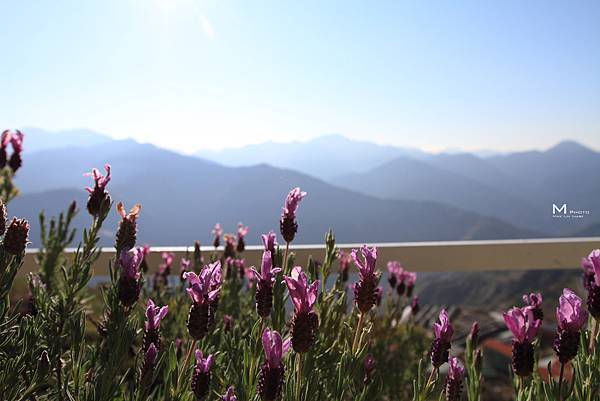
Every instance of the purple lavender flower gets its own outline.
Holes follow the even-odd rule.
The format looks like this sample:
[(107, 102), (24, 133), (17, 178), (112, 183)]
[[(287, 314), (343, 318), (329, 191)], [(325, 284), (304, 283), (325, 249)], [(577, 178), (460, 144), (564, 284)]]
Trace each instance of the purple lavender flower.
[(210, 391), (211, 376), (210, 369), (213, 363), (213, 356), (209, 354), (207, 358), (203, 358), (203, 353), (199, 350), (195, 351), (196, 362), (191, 383), (191, 389), (197, 400), (201, 400), (208, 396)]
[(194, 246), (194, 254), (193, 252), (194, 258), (193, 257), (194, 263), (194, 270), (199, 271), (201, 266), (204, 264), (204, 259), (202, 255), (201, 246), (200, 242), (199, 241), (195, 241)]
[(148, 299), (147, 306), (145, 314), (146, 320), (144, 327), (143, 344), (143, 349), (148, 350), (151, 344), (157, 347), (155, 348), (160, 348), (160, 322), (165, 317), (168, 312), (168, 305), (161, 307), (157, 307), (154, 303), (152, 299)]
[(111, 168), (109, 164), (105, 164), (106, 175), (104, 176), (100, 173), (98, 169), (94, 168), (91, 173), (86, 173), (85, 176), (91, 176), (94, 181), (94, 188), (88, 187), (86, 189), (90, 194), (87, 204), (88, 211), (92, 216), (97, 217), (108, 210), (111, 201), (110, 196), (106, 190), (106, 188), (111, 178)]
[(218, 223), (216, 223), (212, 231), (213, 236), (214, 234), (213, 246), (216, 248), (218, 248), (220, 244), (220, 239), (223, 232), (223, 231), (220, 224)]
[(298, 227), (296, 220), (296, 213), (300, 202), (307, 194), (306, 192), (302, 192), (297, 186), (289, 192), (285, 201), (280, 221), (280, 230), (284, 239), (287, 243), (291, 243), (295, 237)]
[(180, 261), (180, 278), (183, 282), (184, 278), (183, 275), (188, 272), (191, 271), (191, 260), (187, 258), (182, 258)]
[(232, 386), (230, 386), (227, 390), (226, 392), (221, 398), (222, 401), (238, 401), (238, 400), (235, 394), (234, 387)]
[(453, 328), (450, 323), (448, 315), (445, 309), (442, 309), (439, 315), (439, 322), (436, 322), (433, 327), (435, 336), (431, 346), (430, 355), (432, 366), (437, 369), (444, 363), (448, 361), (450, 347), (453, 334)]
[(290, 345), (290, 340), (282, 341), (281, 335), (276, 331), (266, 328), (262, 336), (262, 341), (265, 354), (265, 361), (261, 369), (257, 388), (257, 392), (263, 401), (274, 401), (278, 399), (281, 393), (284, 376), (284, 366), (282, 362), (282, 357), (289, 351)]
[(589, 312), (596, 320), (600, 320), (600, 248), (591, 252), (587, 259), (589, 268), (587, 288), (588, 293), (587, 304)]
[[(588, 289), (590, 285), (592, 285), (595, 281), (596, 274), (595, 274), (593, 258), (600, 258), (600, 249), (596, 249), (591, 251), (587, 258), (582, 258), (581, 262), (581, 266), (583, 270), (583, 282), (584, 288)], [(597, 282), (596, 285), (600, 285)]]
[(214, 318), (216, 307), (212, 304), (217, 301), (221, 287), (220, 276), (221, 278), (221, 266), (219, 261), (204, 267), (199, 276), (192, 272), (188, 272), (184, 274), (184, 278), (189, 280), (190, 287), (186, 290), (192, 299), (192, 304), (189, 312), (187, 325), (190, 336), (196, 340), (202, 339), (207, 333)]
[(412, 300), (411, 307), (411, 312), (414, 317), (420, 310), (419, 300), (418, 296), (414, 296)]
[(338, 255), (339, 267), (339, 273), (342, 284), (343, 283), (347, 282), (349, 277), (349, 266), (352, 259), (351, 255), (342, 250), (340, 250)]
[(528, 308), (516, 308), (516, 307), (503, 314), (504, 320), (508, 329), (512, 332), (513, 336), (512, 351), (512, 364), (515, 374), (522, 377), (532, 375), (534, 364), (534, 351), (532, 343), (537, 335), (538, 330), (542, 321), (535, 319), (532, 309)]
[(364, 361), (364, 368), (365, 376), (363, 381), (365, 385), (367, 385), (372, 381), (372, 377), (376, 366), (376, 361), (372, 354), (371, 355), (370, 353), (365, 356)]
[(244, 252), (245, 248), (245, 239), (244, 239), (247, 234), (249, 230), (249, 227), (245, 226), (241, 223), (238, 224), (237, 235), (237, 252), (240, 253)]
[(388, 277), (388, 281), (390, 285), (393, 289), (395, 289), (397, 284), (398, 284), (398, 278), (404, 270), (401, 265), (398, 261), (390, 261), (387, 263)]
[(17, 130), (11, 137), (10, 140), (13, 150), (13, 152), (8, 163), (9, 167), (11, 168), (14, 174), (22, 165), (22, 159), (21, 154), (23, 150), (23, 143), (24, 135), (21, 131)]
[(308, 279), (300, 266), (295, 266), (292, 271), (291, 276), (284, 276), (284, 280), (286, 284), (295, 309), (293, 318), (291, 323), (292, 331), (291, 341), (294, 350), (299, 353), (307, 352), (314, 343), (319, 322), (317, 314), (312, 310), (317, 299), (319, 284), (319, 280), (314, 281), (310, 286), (308, 283)]
[(274, 256), (276, 251), (277, 245), (278, 245), (276, 235), (274, 231), (270, 231), (266, 234), (261, 235), (262, 243), (263, 241), (264, 250), (267, 251), (271, 252), (271, 255)]
[(7, 153), (7, 148), (11, 141), (12, 135), (10, 130), (4, 130), (0, 138), (0, 169), (2, 169), (6, 167), (8, 158)]
[(256, 306), (256, 311), (260, 317), (265, 318), (269, 316), (271, 312), (273, 300), (273, 286), (275, 282), (275, 275), (281, 271), (281, 268), (273, 268), (271, 253), (270, 251), (264, 251), (263, 253), (261, 269), (260, 273), (254, 268), (249, 269), (253, 274), (257, 283), (257, 288), (255, 296)]
[(30, 226), (27, 220), (14, 217), (8, 227), (4, 235), (3, 244), (4, 250), (11, 255), (21, 255), (25, 250), (29, 242), (28, 234), (29, 235)]
[(477, 348), (479, 340), (479, 325), (477, 321), (473, 321), (469, 336), (472, 346), (473, 349)]
[(147, 390), (151, 385), (152, 378), (152, 374), (155, 368), (158, 351), (156, 346), (152, 342), (145, 351), (144, 355), (144, 359), (142, 367), (141, 382), (141, 386)]
[(461, 398), (462, 386), (465, 370), (464, 366), (458, 358), (454, 357), (449, 359), (449, 365), (448, 376), (447, 374), (444, 390), (446, 401), (460, 401)]
[(377, 251), (376, 247), (370, 248), (365, 245), (360, 249), (363, 260), (360, 259), (358, 255), (359, 249), (353, 249), (351, 255), (352, 259), (359, 270), (360, 281), (354, 286), (354, 296), (356, 304), (361, 313), (367, 313), (377, 302), (377, 288), (380, 277), (379, 273), (375, 273), (375, 268), (377, 256)]
[(122, 268), (118, 286), (118, 296), (122, 305), (126, 307), (131, 307), (136, 303), (139, 297), (141, 287), (140, 278), (141, 278), (140, 265), (143, 257), (141, 248), (136, 248), (130, 251), (124, 250), (121, 251), (119, 259), (119, 263)]
[(403, 281), (407, 288), (406, 293), (406, 294), (409, 299), (412, 295), (417, 278), (417, 273), (413, 272), (405, 271), (404, 274), (404, 279)]
[(234, 236), (230, 234), (226, 234), (223, 236), (225, 243), (224, 250), (223, 254), (224, 258), (235, 258), (235, 251), (236, 247), (235, 240), (235, 236)]
[(543, 298), (541, 293), (532, 293), (528, 295), (527, 294), (523, 295), (523, 301), (527, 308), (531, 309), (536, 320), (543, 321), (544, 314), (541, 306)]
[(559, 300), (559, 306), (556, 310), (556, 315), (558, 327), (555, 339), (553, 344), (553, 348), (558, 357), (561, 364), (565, 364), (576, 356), (579, 348), (581, 330), (586, 324), (588, 317), (588, 312), (582, 308), (582, 300), (572, 290), (565, 288)]
[(117, 209), (118, 213), (121, 217), (116, 236), (115, 247), (118, 253), (124, 250), (131, 249), (135, 246), (137, 233), (137, 221), (141, 208), (140, 204), (137, 204), (127, 213), (122, 202), (117, 203)]

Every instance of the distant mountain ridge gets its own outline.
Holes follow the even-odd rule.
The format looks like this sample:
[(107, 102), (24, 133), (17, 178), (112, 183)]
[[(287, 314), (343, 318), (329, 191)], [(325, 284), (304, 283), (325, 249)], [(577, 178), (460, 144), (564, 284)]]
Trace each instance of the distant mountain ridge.
[[(37, 223), (37, 214), (43, 207), (50, 216), (67, 207), (71, 199), (77, 199), (82, 211), (77, 222), (80, 227), (89, 219), (84, 208), (86, 196), (83, 187), (90, 184), (90, 179), (81, 173), (108, 162), (112, 165), (113, 177), (109, 185), (114, 201), (123, 200), (128, 208), (136, 201), (142, 204), (139, 239), (157, 245), (190, 245), (196, 238), (208, 244), (212, 225), (218, 221), (231, 232), (240, 220), (252, 228), (247, 243), (260, 243), (259, 234), (278, 228), (278, 221), (285, 196), (292, 187), (299, 186), (310, 194), (302, 203), (298, 216), (299, 228), (297, 243), (320, 243), (327, 229), (333, 228), (339, 242), (367, 242), (516, 238), (540, 236), (536, 231), (517, 228), (500, 220), (450, 207), (438, 202), (418, 202), (403, 200), (385, 200), (337, 187), (308, 175), (263, 164), (249, 167), (229, 167), (129, 140), (108, 142), (97, 146), (48, 150), (29, 154), (17, 176), (17, 184), (24, 194), (10, 204), (9, 213), (26, 217)], [(112, 244), (117, 215), (113, 212), (103, 237), (104, 245)], [(40, 231), (33, 222), (32, 238), (35, 246)]]
[(327, 179), (350, 172), (362, 172), (402, 155), (420, 158), (427, 154), (417, 149), (380, 145), (369, 142), (351, 140), (341, 135), (333, 134), (323, 136), (304, 142), (277, 143), (269, 142), (237, 148), (229, 148), (218, 151), (198, 151), (196, 156), (234, 167), (254, 165), (264, 163), (277, 167), (293, 169), (318, 177)]
[[(305, 227), (306, 238), (299, 234), (299, 241), (310, 242), (320, 241), (329, 224), (346, 232), (340, 235), (348, 241), (390, 241), (578, 235), (595, 232), (600, 219), (597, 200), (600, 196), (600, 154), (576, 142), (566, 141), (548, 150), (497, 154), (484, 157), (473, 154), (456, 152), (436, 154), (353, 141), (334, 134), (306, 143), (272, 144), (273, 148), (265, 153), (263, 145), (255, 145), (260, 150), (250, 154), (247, 166), (233, 167), (197, 157), (183, 155), (131, 140), (113, 140), (109, 136), (85, 130), (59, 133), (27, 130), (25, 163), (16, 180), (24, 196), (15, 203), (26, 214), (37, 220), (37, 211), (43, 207), (56, 212), (73, 198), (86, 201), (80, 189), (90, 184), (90, 180), (82, 174), (109, 161), (114, 167), (114, 176), (111, 186), (114, 195), (128, 204), (141, 200), (147, 227), (153, 227), (148, 240), (164, 243), (163, 231), (166, 218), (179, 228), (194, 223), (196, 235), (191, 227), (169, 236), (170, 245), (180, 245), (184, 238), (204, 238), (217, 220), (232, 227), (240, 220), (268, 230), (277, 228), (277, 217), (286, 192), (295, 185), (312, 187), (321, 209), (311, 210)], [(591, 210), (590, 215), (578, 220), (553, 219), (552, 203), (568, 203), (569, 208)], [(241, 155), (225, 150), (222, 155), (242, 161)], [(271, 166), (276, 162), (293, 166), (280, 168)], [(383, 225), (381, 229), (371, 228), (379, 224)], [(275, 209), (266, 211), (265, 204)], [(251, 158), (261, 161), (252, 164)], [(201, 211), (194, 210), (201, 203)], [(458, 227), (445, 227), (451, 223)]]
[(50, 131), (34, 127), (25, 127), (21, 129), (26, 135), (26, 140), (25, 153), (37, 152), (41, 150), (56, 149), (68, 147), (72, 147), (93, 146), (112, 141), (114, 139), (109, 136), (85, 128), (56, 131)]

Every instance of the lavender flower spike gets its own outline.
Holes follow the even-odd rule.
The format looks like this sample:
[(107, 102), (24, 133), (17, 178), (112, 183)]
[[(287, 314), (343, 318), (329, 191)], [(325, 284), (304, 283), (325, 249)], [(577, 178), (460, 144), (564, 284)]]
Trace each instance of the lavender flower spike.
[(245, 237), (249, 231), (249, 227), (245, 226), (241, 223), (238, 224), (237, 235), (237, 247), (236, 249), (238, 253), (240, 253), (244, 252), (245, 248)]
[(298, 226), (296, 220), (296, 213), (300, 202), (307, 194), (306, 192), (302, 192), (297, 186), (289, 192), (285, 201), (280, 221), (280, 230), (284, 240), (288, 243), (292, 242), (297, 232)]
[(187, 272), (182, 276), (190, 282), (190, 287), (186, 290), (192, 299), (192, 304), (189, 312), (187, 325), (189, 332), (193, 339), (200, 340), (205, 336), (214, 318), (215, 308), (214, 304), (217, 300), (221, 289), (221, 269), (220, 260), (214, 263), (204, 267), (199, 276), (192, 272)]
[(294, 316), (291, 323), (292, 329), (292, 345), (295, 351), (300, 353), (307, 352), (315, 341), (316, 333), (319, 323), (317, 314), (312, 310), (317, 299), (319, 284), (319, 279), (308, 286), (308, 278), (299, 265), (292, 270), (291, 277), (283, 276), (295, 309)]
[(278, 399), (281, 393), (284, 376), (284, 366), (282, 362), (283, 356), (289, 351), (290, 345), (290, 340), (283, 341), (280, 334), (276, 331), (267, 329), (263, 332), (262, 341), (265, 354), (265, 361), (261, 369), (257, 391), (263, 401), (274, 401)]
[(155, 305), (152, 299), (148, 299), (147, 306), (145, 314), (146, 320), (144, 328), (143, 345), (143, 349), (147, 351), (151, 344), (153, 344), (158, 348), (160, 348), (160, 322), (165, 317), (168, 312), (168, 306), (158, 307)]
[(119, 202), (117, 205), (118, 214), (122, 217), (117, 230), (115, 247), (118, 252), (125, 249), (131, 249), (135, 246), (137, 237), (137, 219), (141, 210), (141, 206), (138, 202), (127, 214), (123, 203)]
[(377, 248), (370, 248), (365, 245), (360, 250), (363, 260), (360, 259), (358, 254), (359, 250), (354, 248), (351, 253), (352, 258), (359, 271), (360, 281), (354, 286), (354, 292), (355, 302), (359, 309), (363, 314), (368, 312), (377, 302), (377, 288), (380, 277), (375, 271), (377, 255)]
[(462, 386), (465, 370), (464, 366), (458, 358), (454, 357), (449, 359), (449, 368), (448, 373), (445, 384), (444, 390), (446, 401), (460, 401), (461, 397)]
[(218, 248), (220, 244), (220, 239), (223, 232), (223, 231), (220, 224), (218, 223), (216, 223), (212, 231), (213, 236), (214, 234), (213, 246), (216, 248)]
[(589, 266), (589, 277), (587, 285), (588, 296), (587, 299), (587, 304), (589, 312), (596, 320), (600, 320), (600, 248), (591, 252), (587, 259)]
[(203, 353), (199, 350), (195, 350), (196, 363), (191, 383), (191, 388), (197, 400), (201, 400), (208, 396), (210, 390), (211, 376), (210, 369), (213, 363), (213, 356), (209, 354), (207, 358), (203, 358)]
[(22, 166), (22, 159), (21, 154), (23, 150), (23, 143), (24, 135), (21, 131), (17, 130), (11, 137), (10, 141), (13, 149), (13, 153), (10, 158), (8, 162), (9, 167), (15, 172)]
[(572, 290), (565, 288), (559, 300), (559, 306), (556, 310), (556, 315), (558, 326), (556, 336), (553, 344), (553, 348), (562, 364), (566, 363), (575, 357), (578, 353), (581, 331), (588, 319), (588, 312), (582, 308), (582, 300)]
[(532, 308), (513, 308), (503, 314), (504, 320), (508, 328), (514, 336), (512, 346), (512, 364), (515, 374), (522, 377), (531, 375), (534, 367), (534, 351), (532, 343), (536, 336), (539, 328), (541, 325), (541, 321), (535, 318)]
[(238, 400), (235, 394), (234, 388), (235, 387), (231, 386), (227, 389), (227, 391), (221, 398), (222, 401), (238, 401)]
[(147, 350), (145, 350), (144, 359), (142, 367), (141, 382), (141, 386), (146, 389), (151, 386), (152, 374), (155, 368), (156, 361), (158, 354), (158, 350), (154, 344), (150, 344)]
[(439, 321), (434, 324), (434, 334), (435, 336), (431, 346), (430, 355), (432, 366), (437, 369), (444, 363), (448, 361), (449, 353), (451, 346), (451, 342), (454, 330), (450, 323), (448, 315), (445, 309), (442, 309), (439, 315)]
[(6, 166), (8, 157), (7, 152), (7, 148), (11, 141), (12, 135), (12, 134), (10, 130), (6, 130), (2, 132), (0, 139), (0, 169), (2, 169)]
[(141, 287), (140, 282), (141, 272), (140, 267), (143, 257), (143, 252), (141, 248), (136, 248), (131, 251), (122, 250), (120, 254), (119, 263), (122, 268), (122, 270), (118, 285), (118, 297), (123, 306), (128, 307), (133, 306), (139, 297)]
[(250, 270), (254, 275), (257, 282), (257, 290), (255, 295), (256, 305), (257, 314), (263, 318), (268, 317), (271, 313), (273, 298), (273, 285), (275, 282), (275, 275), (281, 271), (281, 268), (273, 268), (272, 263), (272, 256), (270, 251), (264, 251), (263, 253), (261, 270), (260, 274), (253, 266)]
[(94, 217), (98, 217), (102, 213), (108, 209), (111, 200), (106, 188), (111, 178), (111, 168), (109, 164), (105, 165), (106, 174), (105, 176), (100, 173), (98, 169), (94, 168), (91, 173), (83, 174), (86, 176), (91, 176), (94, 181), (94, 188), (88, 187), (86, 189), (90, 194), (87, 205), (88, 212)]

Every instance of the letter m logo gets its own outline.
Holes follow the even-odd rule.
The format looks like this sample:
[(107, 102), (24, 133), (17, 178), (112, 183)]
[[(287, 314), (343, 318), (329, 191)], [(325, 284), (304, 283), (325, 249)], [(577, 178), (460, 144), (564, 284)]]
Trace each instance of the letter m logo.
[(555, 204), (553, 204), (553, 215), (559, 213), (566, 214), (567, 212), (567, 205), (565, 202), (560, 208)]

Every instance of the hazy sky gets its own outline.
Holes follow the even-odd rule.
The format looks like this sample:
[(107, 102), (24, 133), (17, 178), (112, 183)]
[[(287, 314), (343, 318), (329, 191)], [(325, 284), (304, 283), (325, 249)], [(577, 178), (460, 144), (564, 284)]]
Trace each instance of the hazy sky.
[(0, 0), (2, 23), (0, 39), (0, 121), (2, 127), (37, 126), (48, 129), (86, 127), (121, 137), (127, 136), (186, 151), (276, 140), (305, 139), (336, 132), (350, 137), (435, 150), (447, 148), (510, 150), (549, 146), (563, 139), (576, 139), (599, 150), (600, 146), (600, 1), (374, 1), (211, 1), (191, 0), (17, 1)]

